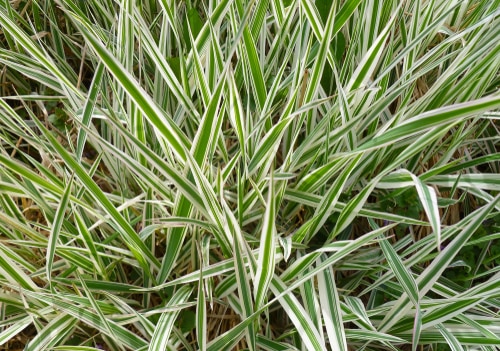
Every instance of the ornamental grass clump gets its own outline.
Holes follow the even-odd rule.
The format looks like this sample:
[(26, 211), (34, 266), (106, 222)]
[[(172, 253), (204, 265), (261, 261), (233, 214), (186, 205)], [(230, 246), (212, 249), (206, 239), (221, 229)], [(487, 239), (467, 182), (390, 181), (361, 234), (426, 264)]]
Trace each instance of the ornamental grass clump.
[(500, 344), (500, 140), (499, 135), (500, 1), (390, 1), (366, 0), (340, 1), (243, 1), (19, 0), (0, 3), (0, 350), (394, 350), (496, 350)]

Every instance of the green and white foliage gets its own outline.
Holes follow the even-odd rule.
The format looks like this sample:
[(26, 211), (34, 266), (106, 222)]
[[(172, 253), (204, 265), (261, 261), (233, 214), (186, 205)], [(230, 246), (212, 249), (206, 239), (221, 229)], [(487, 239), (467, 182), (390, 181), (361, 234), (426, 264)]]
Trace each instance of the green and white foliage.
[(235, 350), (496, 350), (500, 345), (500, 162), (499, 135), (500, 1), (410, 0), (354, 0), (350, 1), (272, 0), (140, 0), (4, 0), (0, 4), (0, 346), (30, 350)]

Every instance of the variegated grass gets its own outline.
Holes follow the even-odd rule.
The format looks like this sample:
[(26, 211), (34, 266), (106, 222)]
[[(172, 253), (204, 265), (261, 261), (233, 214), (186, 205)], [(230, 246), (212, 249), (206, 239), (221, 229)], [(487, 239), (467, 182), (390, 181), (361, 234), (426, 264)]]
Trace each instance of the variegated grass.
[(494, 350), (500, 345), (499, 226), (500, 156), (498, 142), (500, 1), (242, 1), (133, 1), (129, 0), (5, 1), (0, 4), (0, 40), (1, 88), (0, 111), (0, 346), (30, 350), (223, 350), (228, 349), (271, 350)]

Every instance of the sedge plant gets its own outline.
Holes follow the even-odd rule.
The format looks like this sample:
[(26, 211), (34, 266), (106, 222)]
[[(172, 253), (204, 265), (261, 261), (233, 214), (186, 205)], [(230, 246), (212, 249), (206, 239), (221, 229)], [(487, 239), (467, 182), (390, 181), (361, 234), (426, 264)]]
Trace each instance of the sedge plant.
[(264, 0), (179, 1), (165, 0), (20, 0), (0, 2), (0, 348), (32, 350), (216, 350), (496, 350), (500, 344), (500, 170), (499, 133), (500, 1), (448, 0), (354, 0), (350, 1)]

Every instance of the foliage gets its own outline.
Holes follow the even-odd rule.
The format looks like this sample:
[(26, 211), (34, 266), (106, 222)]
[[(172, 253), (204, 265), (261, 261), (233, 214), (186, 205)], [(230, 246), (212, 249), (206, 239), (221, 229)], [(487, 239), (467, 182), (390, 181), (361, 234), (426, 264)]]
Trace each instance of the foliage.
[(382, 350), (495, 350), (500, 344), (499, 200), (500, 180), (499, 124), (500, 1), (378, 1), (242, 1), (22, 0), (0, 2), (0, 92), (0, 345), (27, 350)]

